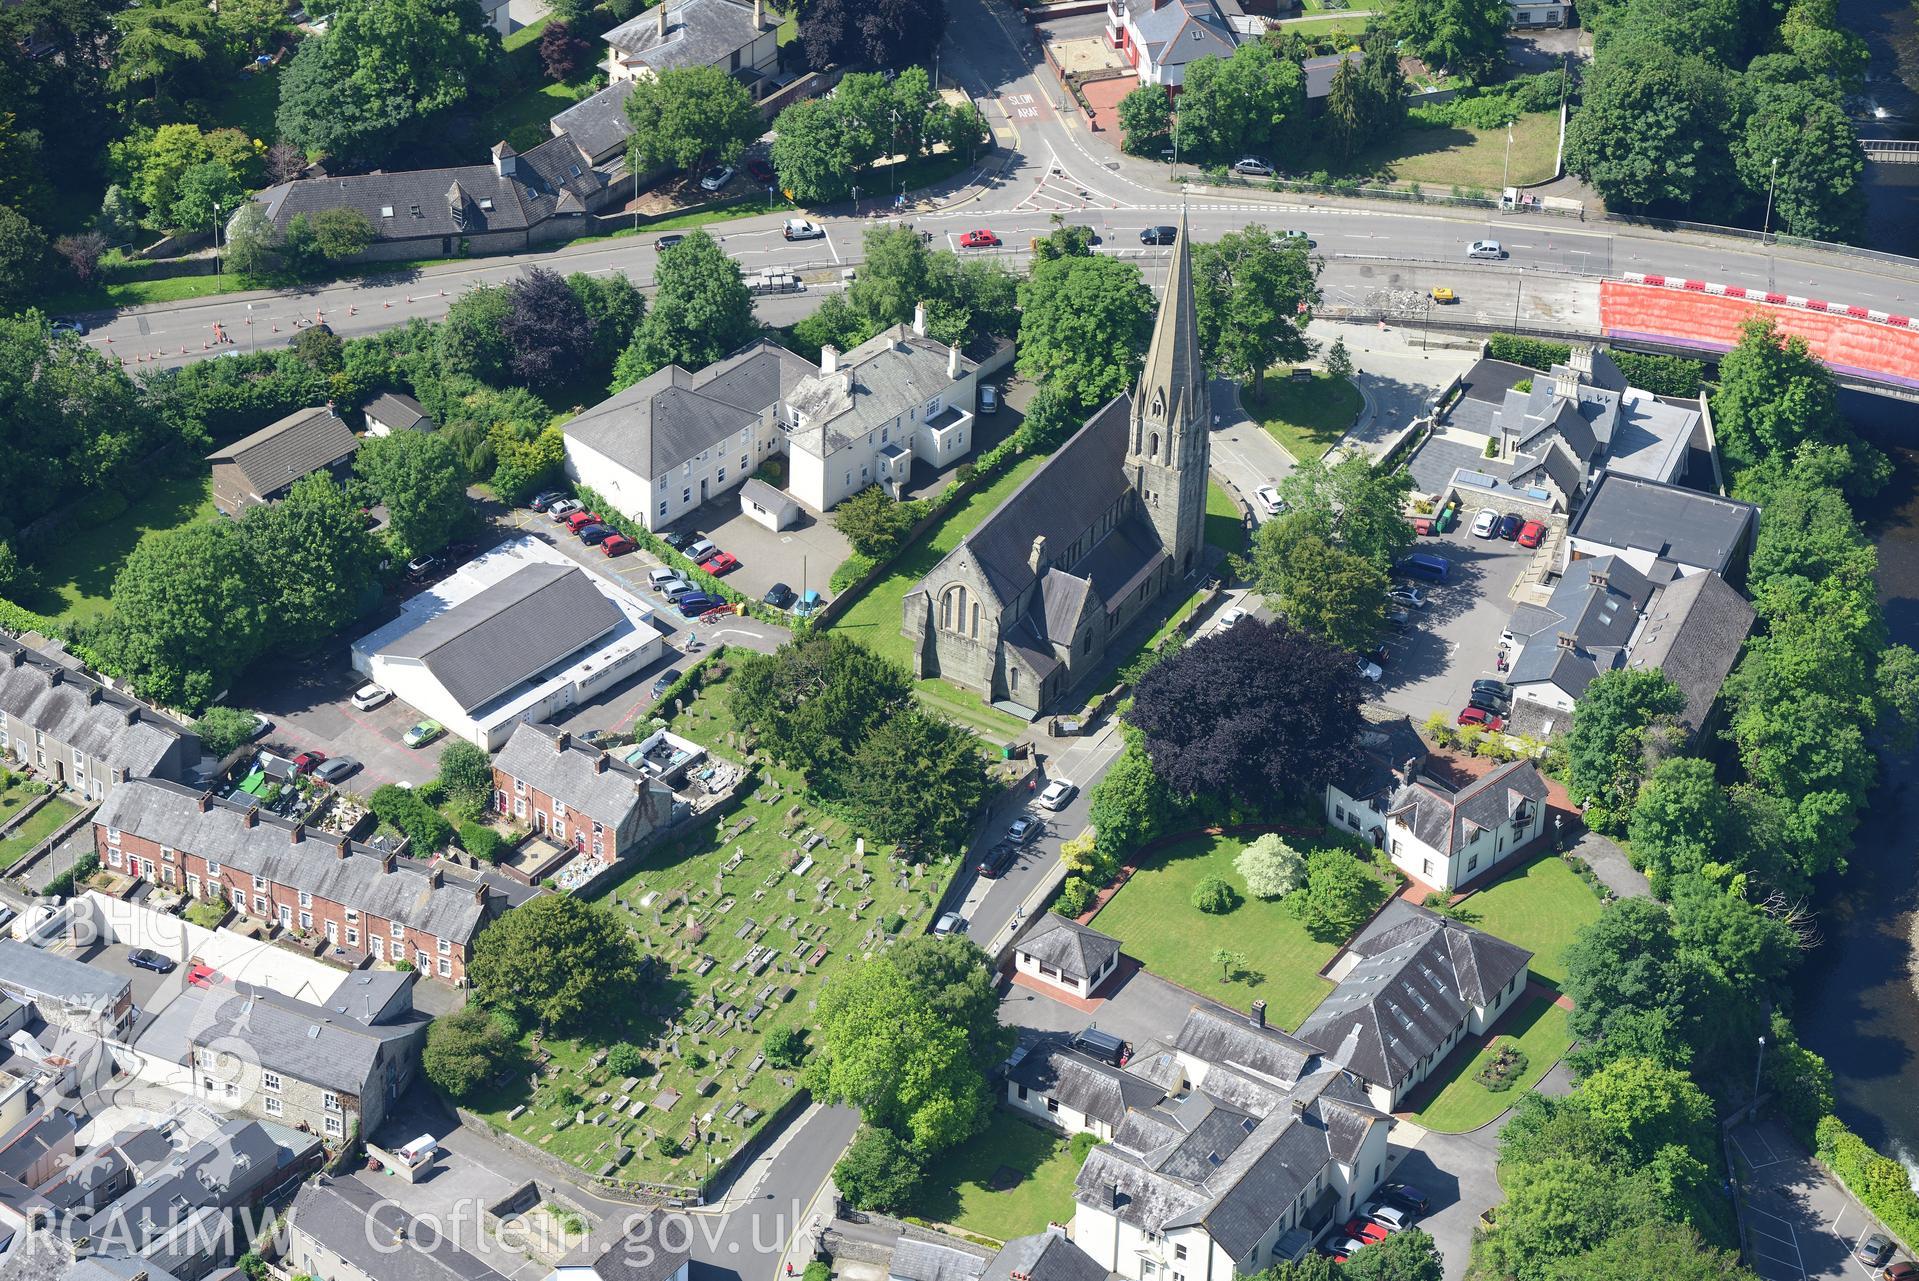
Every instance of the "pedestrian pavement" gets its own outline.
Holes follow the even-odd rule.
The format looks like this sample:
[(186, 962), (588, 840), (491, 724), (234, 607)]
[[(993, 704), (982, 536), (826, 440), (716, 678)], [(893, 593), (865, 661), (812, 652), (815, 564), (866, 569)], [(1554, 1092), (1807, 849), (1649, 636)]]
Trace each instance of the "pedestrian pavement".
[(1646, 897), (1650, 895), (1649, 882), (1645, 875), (1633, 866), (1625, 850), (1612, 840), (1596, 832), (1584, 831), (1568, 852), (1585, 861), (1602, 883), (1619, 898)]

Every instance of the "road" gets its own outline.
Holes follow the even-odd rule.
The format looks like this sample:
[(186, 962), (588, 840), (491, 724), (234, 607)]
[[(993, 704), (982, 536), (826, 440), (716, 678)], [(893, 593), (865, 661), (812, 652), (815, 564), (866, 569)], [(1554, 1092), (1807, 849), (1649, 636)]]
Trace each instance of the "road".
[[(1167, 251), (1140, 246), (1140, 228), (1173, 221), (1185, 203), (1195, 235), (1209, 238), (1252, 222), (1305, 231), (1327, 262), (1321, 284), (1329, 302), (1362, 307), (1409, 302), (1433, 283), (1451, 284), (1463, 299), (1454, 316), (1492, 322), (1514, 316), (1575, 331), (1596, 322), (1595, 281), (1628, 270), (1684, 275), (1908, 313), (1919, 300), (1919, 270), (1866, 257), (1762, 246), (1744, 240), (1529, 215), (1487, 216), (1477, 211), (1325, 199), (1300, 195), (1181, 188), (1165, 164), (1121, 156), (1108, 140), (1062, 118), (1051, 98), (1059, 93), (1025, 28), (998, 0), (952, 0), (945, 67), (974, 92), (999, 136), (1001, 169), (910, 217), (950, 248), (968, 228), (990, 227), (1006, 247), (985, 252), (1023, 263), (1029, 239), (1051, 229), (1055, 215), (1091, 225), (1102, 238), (1101, 251), (1137, 258), (1152, 279)], [(644, 285), (654, 277), (656, 235), (642, 235), (431, 267), (412, 273), (299, 290), (228, 295), (93, 315), (90, 342), (146, 369), (206, 358), (216, 322), (236, 341), (228, 351), (285, 344), (299, 323), (322, 318), (344, 337), (368, 333), (416, 318), (437, 319), (467, 287), (511, 279), (531, 264), (591, 273), (622, 271)], [(727, 252), (751, 270), (775, 266), (813, 275), (815, 293), (762, 300), (762, 317), (783, 324), (817, 305), (816, 293), (859, 259), (861, 235), (874, 221), (846, 207), (815, 215), (829, 233), (823, 241), (786, 242), (776, 214), (712, 225)], [(1500, 265), (1465, 261), (1465, 245), (1483, 236), (1501, 240), (1511, 257)]]

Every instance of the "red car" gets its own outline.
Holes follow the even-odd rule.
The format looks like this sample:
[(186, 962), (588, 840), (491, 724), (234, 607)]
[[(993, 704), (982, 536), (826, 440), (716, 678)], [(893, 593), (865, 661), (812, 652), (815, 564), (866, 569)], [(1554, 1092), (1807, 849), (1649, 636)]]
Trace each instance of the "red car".
[(999, 247), (1002, 243), (1000, 238), (990, 230), (984, 229), (975, 229), (961, 235), (958, 242), (961, 247), (971, 248), (990, 247)]
[(1380, 1224), (1356, 1217), (1344, 1225), (1343, 1230), (1347, 1236), (1369, 1244), (1376, 1243), (1384, 1240), (1388, 1234), (1387, 1230)]
[(629, 553), (636, 549), (637, 544), (631, 539), (621, 534), (613, 534), (604, 540), (601, 545), (601, 549), (606, 556), (611, 557)]
[(602, 523), (599, 514), (595, 512), (579, 511), (571, 514), (565, 518), (568, 529), (576, 534), (589, 525)]
[(706, 572), (715, 576), (721, 576), (737, 568), (740, 562), (731, 552), (718, 551), (700, 564), (700, 568)]
[(223, 981), (223, 976), (211, 967), (201, 962), (194, 962), (187, 973), (187, 982), (192, 985), (208, 989), (216, 983)]
[(1502, 716), (1477, 707), (1468, 707), (1460, 711), (1456, 719), (1456, 724), (1460, 726), (1476, 726), (1495, 731), (1503, 729), (1505, 722)]
[(1517, 536), (1517, 541), (1520, 546), (1527, 548), (1537, 548), (1543, 539), (1546, 527), (1540, 522), (1530, 520), (1524, 523)]
[(327, 758), (325, 753), (316, 750), (302, 751), (292, 759), (297, 772), (309, 773), (316, 767), (324, 762)]

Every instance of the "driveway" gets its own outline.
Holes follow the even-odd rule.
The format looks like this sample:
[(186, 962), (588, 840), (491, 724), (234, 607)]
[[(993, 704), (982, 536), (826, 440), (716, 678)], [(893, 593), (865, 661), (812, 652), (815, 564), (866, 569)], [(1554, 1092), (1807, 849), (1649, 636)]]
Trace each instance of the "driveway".
[(1839, 1184), (1826, 1175), (1778, 1123), (1769, 1119), (1739, 1126), (1729, 1136), (1737, 1166), (1736, 1179), (1744, 1195), (1749, 1242), (1746, 1262), (1766, 1281), (1871, 1281), (1873, 1273), (1850, 1254), (1858, 1241), (1880, 1227)]
[(185, 987), (185, 965), (176, 965), (172, 972), (164, 974), (134, 966), (127, 960), (128, 946), (120, 944), (97, 943), (75, 954), (71, 958), (96, 969), (127, 978), (131, 981), (133, 1002), (140, 1012), (129, 1032), (129, 1043), (147, 1030), (158, 1013)]
[(1467, 1269), (1475, 1229), (1482, 1214), (1504, 1198), (1496, 1177), (1499, 1121), (1461, 1136), (1431, 1132), (1402, 1121), (1391, 1132), (1388, 1178), (1416, 1187), (1429, 1198), (1430, 1212), (1417, 1226), (1432, 1236), (1443, 1258), (1445, 1281), (1460, 1281)]
[(1380, 691), (1383, 702), (1419, 722), (1436, 709), (1450, 715), (1465, 705), (1474, 679), (1496, 677), (1497, 641), (1508, 624), (1513, 606), (1511, 592), (1532, 555), (1512, 542), (1475, 539), (1468, 533), (1458, 532), (1419, 540), (1416, 550), (1445, 557), (1454, 565), (1449, 581), (1441, 584), (1418, 583), (1430, 602), (1425, 609), (1412, 611), (1412, 630), (1386, 643), (1391, 656)]
[[(345, 790), (362, 795), (385, 783), (423, 783), (435, 777), (447, 736), (422, 748), (407, 748), (400, 739), (424, 714), (395, 698), (372, 710), (355, 709), (349, 697), (368, 680), (350, 666), (349, 636), (329, 643), (319, 655), (304, 661), (276, 664), (250, 675), (239, 704), (258, 710), (275, 722), (275, 728), (256, 745), (286, 756), (317, 748), (330, 757), (347, 756), (361, 761), (363, 769), (342, 782)], [(377, 623), (362, 623), (350, 629), (354, 638), (372, 630)]]
[(1213, 402), (1220, 424), (1211, 434), (1211, 472), (1253, 508), (1255, 522), (1263, 522), (1268, 516), (1255, 498), (1256, 489), (1264, 485), (1277, 486), (1295, 466), (1295, 460), (1265, 429), (1246, 415), (1238, 397), (1236, 383), (1221, 379), (1213, 384)]
[(725, 576), (726, 584), (757, 601), (776, 582), (786, 584), (798, 593), (810, 588), (825, 594), (832, 571), (852, 553), (849, 543), (826, 516), (803, 507), (798, 525), (782, 531), (772, 531), (743, 513), (737, 489), (704, 504), (672, 527), (681, 532), (698, 532), (738, 558), (740, 566)]

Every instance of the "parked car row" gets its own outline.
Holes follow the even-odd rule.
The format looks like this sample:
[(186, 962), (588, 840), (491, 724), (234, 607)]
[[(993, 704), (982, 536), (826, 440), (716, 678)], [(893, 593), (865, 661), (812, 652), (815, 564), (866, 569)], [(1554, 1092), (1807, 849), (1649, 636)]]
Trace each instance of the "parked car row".
[(1323, 1250), (1334, 1262), (1343, 1264), (1362, 1249), (1385, 1240), (1391, 1235), (1411, 1228), (1419, 1215), (1425, 1213), (1429, 1205), (1428, 1198), (1419, 1189), (1405, 1183), (1389, 1183), (1381, 1187), (1374, 1197), (1363, 1206), (1360, 1212), (1333, 1233)]
[(1515, 513), (1502, 514), (1491, 508), (1483, 508), (1476, 514), (1472, 527), (1473, 535), (1483, 539), (1498, 539), (1517, 542), (1521, 546), (1529, 549), (1539, 547), (1547, 527), (1540, 521), (1527, 519)]

